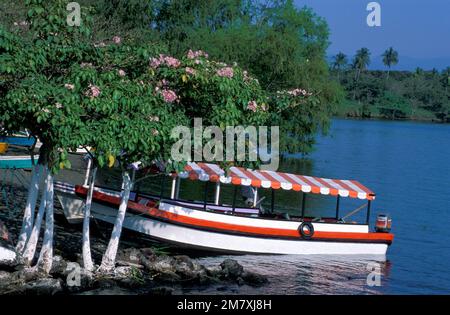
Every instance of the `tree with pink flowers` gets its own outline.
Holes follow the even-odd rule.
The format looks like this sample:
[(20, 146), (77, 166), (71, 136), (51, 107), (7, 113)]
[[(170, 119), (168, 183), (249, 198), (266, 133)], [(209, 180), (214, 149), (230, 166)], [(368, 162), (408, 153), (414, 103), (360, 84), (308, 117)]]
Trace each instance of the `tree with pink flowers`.
[[(45, 233), (37, 267), (48, 273), (51, 269), (53, 252), (53, 177), (61, 168), (71, 168), (69, 152), (81, 147), (96, 148), (90, 153), (95, 169), (107, 166), (121, 167), (124, 190), (109, 244), (100, 266), (100, 270), (107, 271), (113, 269), (129, 195), (133, 185), (133, 170), (139, 165), (150, 165), (157, 160), (165, 162), (167, 172), (183, 169), (184, 163), (169, 163), (171, 146), (176, 139), (171, 138), (171, 130), (178, 125), (191, 126), (194, 118), (201, 117), (205, 123), (222, 127), (233, 125), (270, 125), (273, 118), (307, 102), (309, 95), (297, 92), (276, 97), (272, 96), (262, 89), (258, 81), (236, 65), (210, 60), (206, 52), (189, 50), (180, 58), (175, 58), (153, 43), (139, 43), (119, 36), (100, 42), (93, 42), (89, 25), (90, 17), (83, 14), (81, 27), (67, 27), (65, 2), (61, 0), (28, 0), (27, 25), (13, 34), (0, 26), (0, 76), (2, 80), (0, 87), (0, 123), (6, 133), (26, 128), (43, 143), (38, 163), (34, 169), (17, 250), (27, 265), (33, 261), (41, 225), (45, 218)], [(94, 269), (89, 250), (89, 213), (95, 176), (92, 176), (85, 211), (83, 234), (83, 253), (84, 267), (89, 270)], [(39, 191), (41, 195), (39, 209), (35, 212)], [(38, 186), (43, 177), (44, 187)]]

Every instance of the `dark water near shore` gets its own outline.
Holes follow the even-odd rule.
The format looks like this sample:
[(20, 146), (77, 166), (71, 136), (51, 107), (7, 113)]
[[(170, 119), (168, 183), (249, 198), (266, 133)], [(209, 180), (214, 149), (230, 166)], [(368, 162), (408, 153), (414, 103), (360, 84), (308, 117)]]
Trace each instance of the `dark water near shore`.
[[(320, 137), (314, 153), (305, 160), (292, 161), (282, 165), (282, 170), (327, 177), (357, 179), (377, 193), (377, 197), (373, 204), (372, 224), (376, 212), (389, 212), (393, 218), (394, 243), (388, 250), (387, 261), (381, 263), (381, 286), (369, 287), (366, 282), (368, 260), (344, 257), (256, 256), (234, 257), (247, 268), (268, 275), (271, 284), (261, 288), (237, 287), (224, 289), (226, 293), (275, 294), (450, 294), (450, 288), (450, 191), (450, 125), (443, 125), (407, 122), (365, 121), (335, 119), (328, 137)], [(313, 204), (325, 212), (334, 210), (334, 202), (329, 200)], [(282, 203), (293, 212), (298, 204), (295, 195)], [(225, 256), (200, 258), (201, 262), (207, 264), (218, 264)], [(215, 287), (204, 290), (195, 289), (185, 290), (184, 293), (218, 293)], [(343, 213), (348, 212), (358, 206), (358, 202), (342, 204)]]

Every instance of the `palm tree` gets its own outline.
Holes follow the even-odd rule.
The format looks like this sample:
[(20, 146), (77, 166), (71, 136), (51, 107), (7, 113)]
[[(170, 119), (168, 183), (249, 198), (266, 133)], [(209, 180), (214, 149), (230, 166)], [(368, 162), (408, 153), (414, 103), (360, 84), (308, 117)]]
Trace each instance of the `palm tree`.
[(387, 80), (389, 77), (389, 75), (391, 66), (397, 64), (399, 60), (398, 57), (398, 52), (396, 51), (391, 47), (385, 51), (382, 56), (383, 56), (383, 61), (384, 65), (388, 67), (387, 76)]
[(346, 55), (344, 53), (340, 52), (338, 54), (334, 56), (332, 64), (332, 68), (333, 70), (337, 70), (338, 77), (338, 81), (340, 81), (340, 73), (343, 68), (348, 64), (348, 60)]
[(357, 51), (353, 60), (353, 64), (352, 65), (353, 69), (355, 69), (355, 82), (353, 90), (353, 100), (355, 100), (356, 99), (357, 85), (360, 75), (361, 71), (365, 70), (370, 63), (370, 51), (366, 48), (362, 48)]
[(415, 71), (416, 76), (421, 76), (423, 73), (423, 69), (419, 67), (417, 67)]
[(365, 70), (368, 66), (370, 63), (370, 53), (369, 49), (365, 48), (362, 48), (357, 51), (353, 61), (353, 67), (356, 71), (355, 76), (355, 80), (358, 81), (361, 71)]

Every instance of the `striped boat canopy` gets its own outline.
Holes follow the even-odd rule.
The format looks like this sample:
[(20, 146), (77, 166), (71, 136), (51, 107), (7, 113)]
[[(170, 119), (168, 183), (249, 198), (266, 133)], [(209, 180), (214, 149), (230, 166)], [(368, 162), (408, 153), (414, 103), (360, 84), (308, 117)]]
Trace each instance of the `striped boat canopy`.
[(227, 175), (224, 170), (215, 164), (189, 162), (185, 167), (185, 171), (178, 174), (179, 178), (189, 178), (193, 180), (209, 181), (213, 182), (230, 183), (235, 185), (239, 185), (268, 188), (301, 191), (307, 193), (311, 193), (354, 198), (371, 200), (375, 200), (375, 193), (357, 181), (351, 180), (330, 179), (301, 175), (271, 171), (259, 170), (252, 170), (239, 167), (231, 167)]

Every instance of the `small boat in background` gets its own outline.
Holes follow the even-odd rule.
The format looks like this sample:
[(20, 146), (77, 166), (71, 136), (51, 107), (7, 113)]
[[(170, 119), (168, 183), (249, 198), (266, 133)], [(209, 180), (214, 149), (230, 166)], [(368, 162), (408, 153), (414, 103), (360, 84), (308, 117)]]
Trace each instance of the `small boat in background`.
[[(188, 163), (186, 171), (178, 174), (172, 174), (172, 185), (170, 198), (136, 192), (131, 193), (126, 216), (123, 224), (124, 228), (139, 232), (161, 241), (175, 244), (184, 247), (235, 254), (297, 254), (372, 255), (385, 257), (387, 249), (393, 240), (393, 235), (387, 230), (380, 232), (370, 232), (370, 204), (375, 198), (375, 193), (355, 180), (345, 180), (329, 179), (278, 172), (254, 170), (232, 167), (227, 174), (215, 164), (197, 163)], [(55, 191), (69, 222), (76, 223), (83, 219), (84, 201), (87, 194), (88, 186), (59, 182), (55, 182)], [(114, 224), (122, 193), (113, 189), (96, 187), (94, 191), (91, 211), (94, 218)], [(335, 216), (317, 218), (305, 216), (305, 207), (308, 194), (335, 196), (337, 201)], [(293, 193), (303, 193), (298, 215), (277, 213), (273, 191), (278, 189), (289, 190)], [(340, 217), (339, 204), (342, 197), (351, 198), (368, 201), (358, 211), (365, 207), (367, 211), (365, 223), (345, 222), (348, 215)], [(179, 199), (179, 181), (185, 178), (205, 182), (205, 199), (201, 201)], [(237, 206), (237, 187), (247, 187), (252, 189), (253, 197), (248, 206)], [(270, 211), (263, 210), (258, 195), (258, 189), (270, 189), (272, 193), (271, 207)], [(224, 204), (220, 202), (221, 185), (234, 185), (233, 204)], [(215, 183), (215, 197), (213, 202), (206, 199), (207, 181)]]
[(0, 264), (6, 264), (14, 262), (16, 258), (16, 254), (14, 249), (9, 242), (9, 235), (7, 230), (5, 226), (1, 220), (0, 222)]
[[(32, 158), (30, 155), (0, 155), (0, 169), (29, 169), (33, 167), (33, 163)], [(36, 164), (40, 155), (35, 155), (34, 158)]]
[(26, 147), (31, 148), (34, 144), (37, 149), (41, 146), (41, 142), (39, 141), (34, 137), (30, 135), (27, 131), (22, 131), (24, 132), (19, 132), (9, 136), (0, 136), (0, 142), (6, 143), (13, 146)]

